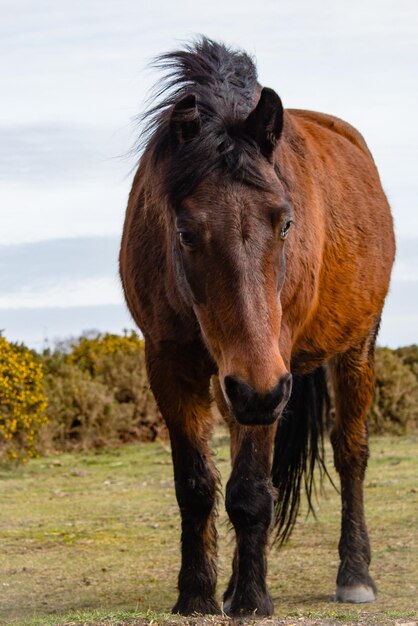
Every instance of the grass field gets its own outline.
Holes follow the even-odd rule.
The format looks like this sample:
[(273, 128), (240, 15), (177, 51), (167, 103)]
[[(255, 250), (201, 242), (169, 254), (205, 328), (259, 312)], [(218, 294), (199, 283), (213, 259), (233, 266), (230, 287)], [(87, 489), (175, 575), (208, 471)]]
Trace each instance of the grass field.
[[(174, 495), (170, 452), (164, 444), (157, 443), (128, 446), (108, 453), (69, 455), (36, 459), (20, 469), (0, 472), (0, 623), (33, 625), (56, 624), (129, 624), (149, 622), (186, 624), (186, 620), (167, 615), (176, 595), (176, 579), (179, 563), (179, 517)], [(390, 623), (414, 623), (418, 616), (418, 438), (381, 437), (371, 440), (371, 457), (366, 482), (366, 506), (373, 553), (372, 572), (379, 589), (378, 601), (369, 605), (338, 605), (331, 602), (338, 561), (337, 557), (340, 517), (339, 497), (328, 484), (318, 503), (318, 521), (301, 515), (289, 544), (279, 552), (273, 548), (269, 560), (269, 580), (278, 621), (264, 620), (266, 624), (338, 623), (342, 621), (367, 624)], [(229, 574), (233, 535), (229, 529), (221, 502), (218, 524), (220, 533), (220, 575), (219, 594), (223, 591)], [(217, 462), (225, 482), (229, 470), (228, 439), (221, 429), (214, 440)], [(207, 623), (222, 624), (223, 620), (217, 618)]]

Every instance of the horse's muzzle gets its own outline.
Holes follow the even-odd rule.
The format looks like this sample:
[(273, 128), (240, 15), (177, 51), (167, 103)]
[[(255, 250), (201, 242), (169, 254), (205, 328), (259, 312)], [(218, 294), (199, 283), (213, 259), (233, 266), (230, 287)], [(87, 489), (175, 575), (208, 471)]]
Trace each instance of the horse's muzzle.
[(273, 389), (263, 395), (259, 393), (246, 383), (239, 379), (232, 376), (225, 376), (224, 381), (225, 391), (231, 407), (234, 416), (239, 423), (243, 425), (267, 425), (271, 424), (278, 418), (285, 407), (290, 397), (292, 386), (292, 375), (289, 373), (281, 377)]

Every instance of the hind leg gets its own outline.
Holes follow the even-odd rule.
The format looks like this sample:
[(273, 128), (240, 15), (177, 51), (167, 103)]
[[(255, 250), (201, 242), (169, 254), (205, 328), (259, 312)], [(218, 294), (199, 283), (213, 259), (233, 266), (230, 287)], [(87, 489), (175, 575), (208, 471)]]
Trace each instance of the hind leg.
[(216, 531), (215, 524), (218, 477), (211, 458), (209, 443), (212, 427), (209, 387), (210, 374), (204, 359), (199, 358), (198, 348), (186, 350), (184, 346), (165, 346), (164, 352), (155, 351), (146, 344), (147, 365), (151, 386), (169, 430), (171, 443), (176, 495), (181, 515), (181, 567), (178, 578), (179, 597), (172, 611), (184, 615), (221, 613), (215, 598), (217, 576)]
[(342, 521), (339, 548), (340, 563), (337, 578), (336, 601), (357, 603), (368, 602), (375, 600), (376, 587), (368, 571), (371, 558), (370, 545), (365, 521), (363, 497), (363, 484), (368, 457), (368, 440), (366, 420), (367, 412), (372, 398), (374, 387), (374, 368), (373, 364), (374, 338), (370, 338), (360, 345), (335, 358), (331, 365), (335, 393), (336, 413), (336, 421), (331, 437), (334, 453), (335, 466), (340, 476), (342, 505)]

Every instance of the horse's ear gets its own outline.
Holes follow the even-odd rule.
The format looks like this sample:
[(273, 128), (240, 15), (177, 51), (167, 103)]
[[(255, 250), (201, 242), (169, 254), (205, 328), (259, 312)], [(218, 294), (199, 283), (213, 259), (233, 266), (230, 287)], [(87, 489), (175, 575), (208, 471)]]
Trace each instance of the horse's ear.
[(201, 121), (199, 112), (194, 94), (190, 94), (182, 99), (174, 105), (170, 119), (170, 125), (174, 136), (179, 143), (182, 143), (196, 137), (200, 132)]
[(274, 149), (280, 137), (283, 126), (283, 106), (280, 98), (275, 91), (269, 88), (263, 88), (257, 105), (247, 118), (245, 122), (245, 131), (258, 145), (262, 154), (269, 159), (272, 155)]

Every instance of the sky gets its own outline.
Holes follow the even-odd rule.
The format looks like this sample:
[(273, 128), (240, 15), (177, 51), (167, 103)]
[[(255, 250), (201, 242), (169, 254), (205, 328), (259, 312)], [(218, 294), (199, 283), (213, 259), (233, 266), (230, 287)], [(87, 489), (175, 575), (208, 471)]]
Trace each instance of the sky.
[(413, 0), (326, 0), (314, 3), (309, 0), (238, 0), (202, 2), (183, 0), (121, 0), (111, 2), (104, 0), (0, 0), (0, 329), (9, 340), (22, 341), (38, 349), (87, 330), (119, 332), (134, 325), (125, 306), (117, 272), (118, 248), (135, 161), (132, 150), (139, 133), (137, 117), (145, 108), (149, 91), (160, 75), (148, 66), (154, 55), (172, 50), (199, 33), (244, 49), (256, 57), (260, 82), (277, 90), (285, 106), (328, 112), (347, 120), (363, 133), (375, 158), (394, 215), (398, 246), (398, 253), (378, 343), (394, 347), (418, 342), (418, 4)]

